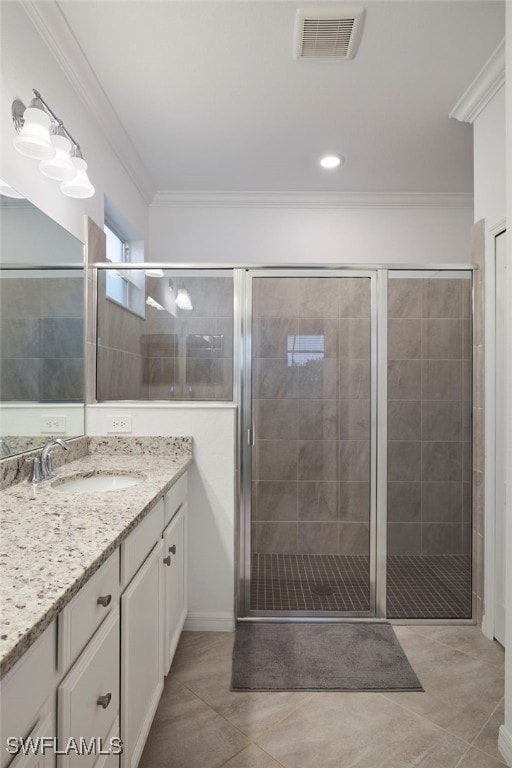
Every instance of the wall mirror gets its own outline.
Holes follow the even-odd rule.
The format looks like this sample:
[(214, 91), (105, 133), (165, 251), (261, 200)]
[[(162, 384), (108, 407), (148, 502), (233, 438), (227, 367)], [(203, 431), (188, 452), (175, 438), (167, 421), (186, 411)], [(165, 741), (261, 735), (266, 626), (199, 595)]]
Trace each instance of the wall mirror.
[(0, 454), (2, 458), (43, 446), (51, 436), (74, 437), (84, 434), (84, 317), (84, 248), (82, 243), (26, 199), (7, 197), (0, 194), (0, 434)]

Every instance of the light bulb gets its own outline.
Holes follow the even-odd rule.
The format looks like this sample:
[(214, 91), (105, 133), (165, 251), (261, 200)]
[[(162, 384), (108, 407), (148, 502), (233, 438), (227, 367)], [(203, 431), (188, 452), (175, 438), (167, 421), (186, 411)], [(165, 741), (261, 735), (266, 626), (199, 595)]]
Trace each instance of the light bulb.
[(176, 299), (176, 306), (184, 310), (192, 310), (193, 308), (190, 295), (186, 289), (180, 288), (178, 291)]
[(55, 148), (51, 143), (49, 131), (51, 120), (48, 114), (40, 108), (34, 106), (30, 106), (23, 112), (23, 125), (20, 132), (13, 140), (13, 145), (19, 153), (27, 157), (41, 160), (51, 158), (55, 155)]
[(324, 168), (328, 169), (332, 169), (336, 168), (341, 164), (344, 159), (337, 155), (326, 155), (320, 159), (320, 165)]
[(39, 168), (42, 174), (54, 180), (63, 181), (72, 179), (76, 174), (76, 170), (73, 164), (70, 154), (72, 145), (67, 137), (58, 133), (54, 133), (50, 138), (52, 144), (55, 149), (55, 157), (41, 161)]
[(72, 157), (71, 160), (76, 172), (73, 178), (62, 182), (60, 189), (67, 196), (75, 198), (89, 198), (94, 195), (95, 190), (88, 177), (87, 172), (87, 163), (80, 157)]

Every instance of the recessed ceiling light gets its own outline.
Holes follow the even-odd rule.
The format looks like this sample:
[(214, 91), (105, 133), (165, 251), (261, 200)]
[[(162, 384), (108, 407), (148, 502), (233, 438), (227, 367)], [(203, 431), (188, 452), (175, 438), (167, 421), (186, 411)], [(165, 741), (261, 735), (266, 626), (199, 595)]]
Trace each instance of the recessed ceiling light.
[(333, 169), (341, 165), (345, 159), (338, 155), (324, 155), (320, 160), (320, 165), (324, 168), (329, 169)]

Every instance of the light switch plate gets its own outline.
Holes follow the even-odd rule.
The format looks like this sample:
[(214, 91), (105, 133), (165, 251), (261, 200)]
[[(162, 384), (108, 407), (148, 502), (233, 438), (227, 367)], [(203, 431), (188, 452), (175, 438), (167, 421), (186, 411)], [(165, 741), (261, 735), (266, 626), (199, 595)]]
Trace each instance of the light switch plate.
[(131, 415), (126, 415), (120, 414), (118, 415), (110, 415), (106, 417), (106, 429), (107, 433), (132, 433), (132, 419)]

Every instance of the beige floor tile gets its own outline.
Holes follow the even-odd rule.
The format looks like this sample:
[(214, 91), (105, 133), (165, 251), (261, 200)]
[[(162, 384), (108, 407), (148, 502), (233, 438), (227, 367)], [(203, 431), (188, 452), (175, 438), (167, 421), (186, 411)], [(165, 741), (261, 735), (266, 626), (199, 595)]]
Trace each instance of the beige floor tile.
[(311, 694), (302, 692), (230, 692), (232, 640), (232, 636), (217, 641), (209, 650), (198, 651), (204, 644), (204, 638), (198, 638), (196, 643), (186, 640), (188, 647), (180, 648), (177, 664), (173, 663), (171, 674), (216, 711), (249, 736), (253, 738), (263, 730), (282, 719), (310, 698)]
[(504, 701), (502, 701), (483, 728), (473, 743), (473, 746), (495, 758), (497, 760), (503, 760), (497, 746), (499, 731), (500, 726), (504, 723)]
[(479, 626), (449, 626), (421, 626), (410, 627), (411, 630), (425, 638), (439, 642), (472, 656), (477, 657), (482, 662), (488, 663), (503, 668), (505, 655), (504, 648), (496, 641), (492, 641), (485, 637)]
[(277, 762), (265, 752), (254, 744), (252, 744), (226, 763), (224, 768), (281, 768), (281, 764)]
[(385, 694), (387, 698), (419, 714), (469, 742), (476, 738), (503, 696), (503, 674), (500, 668), (479, 661), (476, 656), (466, 654), (448, 646), (432, 640), (428, 632), (425, 638), (414, 630), (409, 628), (398, 628), (405, 631), (397, 632), (400, 641), (425, 690), (424, 694), (402, 693), (393, 693)]
[(302, 706), (283, 721), (265, 732), (257, 739), (257, 743), (287, 768), (405, 768), (454, 768), (468, 745), (425, 720), (405, 710), (379, 694), (365, 693), (313, 694), (311, 701)]
[(248, 739), (239, 731), (178, 682), (174, 679), (167, 679), (163, 694), (138, 768), (219, 768), (248, 745)]
[(456, 768), (502, 768), (506, 764), (500, 760), (497, 760), (490, 756), (474, 748), (470, 748), (464, 756), (459, 764), (457, 764)]

